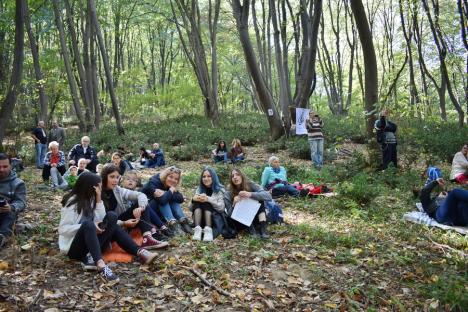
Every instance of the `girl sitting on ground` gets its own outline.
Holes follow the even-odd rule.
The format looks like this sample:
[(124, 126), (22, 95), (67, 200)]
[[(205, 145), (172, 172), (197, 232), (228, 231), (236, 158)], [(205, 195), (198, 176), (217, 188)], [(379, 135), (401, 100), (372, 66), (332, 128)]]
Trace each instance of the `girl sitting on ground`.
[[(213, 241), (213, 221), (212, 216), (216, 213), (225, 213), (224, 194), (225, 193), (224, 186), (219, 181), (219, 179), (214, 169), (208, 167), (202, 171), (199, 184), (192, 199), (190, 210), (192, 211), (195, 226), (194, 231), (193, 240), (201, 240), (202, 234), (203, 231), (203, 241)], [(202, 231), (203, 224), (205, 226)]]
[[(156, 249), (168, 247), (168, 242), (162, 242), (157, 240), (152, 237), (152, 225), (150, 219), (149, 211), (146, 208), (148, 201), (145, 194), (123, 188), (118, 185), (120, 178), (119, 169), (113, 164), (105, 164), (102, 170), (101, 175), (103, 186), (103, 201), (107, 211), (112, 211), (116, 213), (118, 217), (117, 224), (126, 229), (131, 229), (138, 226), (141, 231), (143, 237), (143, 241), (141, 247), (147, 249)], [(125, 203), (129, 201), (137, 201), (137, 207), (133, 207), (127, 208)]]
[(133, 169), (128, 161), (123, 159), (121, 154), (116, 152), (117, 153), (113, 153), (111, 159), (113, 164), (119, 168), (119, 172), (122, 176), (127, 170), (131, 170)]
[(158, 214), (161, 214), (165, 220), (168, 227), (175, 234), (181, 234), (180, 226), (184, 232), (191, 234), (194, 232), (188, 223), (188, 220), (183, 211), (181, 205), (184, 201), (184, 196), (177, 190), (181, 180), (181, 170), (172, 165), (161, 172), (155, 175), (144, 185), (141, 191), (150, 199), (149, 206), (152, 211), (152, 217)]
[(232, 147), (230, 153), (230, 158), (233, 164), (240, 161), (243, 161), (245, 158), (245, 149), (242, 147), (241, 142), (239, 139), (234, 139), (232, 142)]
[(224, 140), (220, 140), (218, 144), (216, 150), (215, 148), (212, 152), (213, 156), (213, 161), (214, 159), (215, 163), (224, 162), (226, 163), (228, 159), (228, 153), (226, 143)]
[(145, 264), (151, 263), (157, 255), (137, 246), (127, 233), (120, 228), (117, 224), (117, 215), (113, 212), (106, 212), (101, 196), (101, 177), (90, 172), (84, 172), (78, 179), (72, 190), (64, 196), (62, 201), (61, 218), (58, 230), (59, 234), (59, 247), (61, 252), (67, 254), (69, 258), (83, 262), (84, 269), (97, 269), (105, 280), (112, 283), (116, 283), (120, 280), (105, 263), (102, 256), (102, 252), (114, 241), (118, 242), (119, 246), (132, 255), (138, 256), (141, 262)]
[[(230, 188), (225, 194), (225, 203), (228, 216), (231, 216), (235, 205), (243, 199), (250, 198), (254, 200), (259, 201), (261, 205), (250, 227), (248, 228), (250, 235), (257, 236), (256, 226), (259, 225), (260, 237), (263, 238), (268, 238), (265, 206), (265, 202), (272, 200), (271, 194), (267, 191), (263, 190), (262, 187), (248, 180), (244, 174), (238, 169), (232, 169), (229, 180), (230, 184)], [(246, 228), (245, 226), (235, 220), (238, 229)]]
[(147, 161), (149, 160), (151, 151), (145, 149), (147, 148), (143, 147), (140, 147), (139, 154), (139, 158), (137, 159), (137, 163), (138, 161), (140, 165), (145, 166)]
[[(171, 235), (170, 231), (160, 219), (156, 214), (156, 219), (151, 217), (151, 210), (149, 209), (151, 223), (155, 225), (152, 229), (152, 235), (156, 240), (163, 241), (167, 241)], [(121, 186), (126, 189), (134, 191), (138, 191), (138, 187), (141, 187), (141, 182), (138, 176), (136, 171), (126, 171), (122, 177)], [(124, 205), (127, 209), (136, 208), (138, 207), (138, 202), (135, 200), (124, 200)]]
[(287, 174), (286, 169), (282, 166), (280, 166), (280, 162), (279, 158), (275, 156), (271, 156), (269, 159), (269, 166), (265, 167), (261, 179), (261, 185), (265, 190), (271, 191), (273, 197), (277, 197), (285, 195), (295, 196), (299, 196), (299, 191), (292, 185), (287, 182)]

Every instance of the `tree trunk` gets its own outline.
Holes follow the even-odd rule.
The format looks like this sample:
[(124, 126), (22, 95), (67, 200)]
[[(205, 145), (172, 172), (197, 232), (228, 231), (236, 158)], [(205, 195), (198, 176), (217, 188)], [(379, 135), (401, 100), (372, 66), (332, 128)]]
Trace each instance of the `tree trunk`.
[(48, 100), (44, 88), (43, 74), (42, 73), (39, 59), (38, 46), (34, 35), (31, 27), (30, 14), (28, 6), (28, 1), (24, 1), (24, 10), (25, 10), (24, 14), (25, 24), (27, 31), (31, 49), (31, 53), (33, 58), (34, 69), (37, 86), (36, 87), (38, 91), (40, 108), (39, 120), (42, 120), (47, 123), (48, 117)]
[(124, 135), (125, 133), (120, 115), (118, 99), (114, 89), (112, 75), (106, 50), (104, 41), (98, 19), (95, 5), (94, 0), (88, 0), (89, 9), (94, 28), (98, 41), (99, 48), (100, 50), (105, 72), (107, 83), (107, 87), (110, 94), (112, 104), (112, 108), (116, 122), (117, 131), (119, 135)]
[(355, 20), (356, 25), (359, 35), (363, 53), (365, 73), (365, 102), (366, 124), (367, 139), (369, 140), (373, 139), (373, 133), (374, 123), (376, 119), (375, 114), (377, 113), (378, 95), (378, 75), (376, 57), (371, 30), (368, 23), (364, 7), (361, 0), (351, 0), (350, 4)]
[(62, 55), (64, 62), (67, 75), (67, 78), (70, 89), (71, 94), (74, 107), (79, 123), (79, 127), (81, 131), (86, 131), (85, 121), (82, 110), (80, 102), (77, 88), (75, 78), (73, 73), (65, 37), (65, 34), (62, 21), (59, 7), (58, 0), (52, 0), (55, 18), (56, 25), (58, 29), (59, 33), (59, 37)]
[(279, 115), (277, 111), (272, 97), (267, 87), (264, 79), (260, 71), (252, 44), (250, 40), (248, 27), (249, 13), (249, 0), (243, 0), (243, 5), (240, 4), (240, 0), (233, 0), (232, 5), (240, 40), (244, 53), (248, 70), (253, 82), (253, 86), (258, 94), (259, 103), (263, 111), (266, 115), (270, 128), (270, 133), (273, 139), (275, 140), (279, 138), (285, 133)]

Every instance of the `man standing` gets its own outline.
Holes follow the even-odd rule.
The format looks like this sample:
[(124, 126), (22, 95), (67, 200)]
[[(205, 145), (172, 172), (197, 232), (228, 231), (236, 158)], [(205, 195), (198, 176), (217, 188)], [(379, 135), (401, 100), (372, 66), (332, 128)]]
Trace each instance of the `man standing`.
[(57, 121), (53, 121), (52, 125), (52, 129), (49, 132), (48, 136), (49, 142), (55, 141), (59, 143), (59, 150), (61, 150), (63, 148), (66, 137), (65, 131), (64, 128), (60, 127)]
[(5, 245), (8, 239), (13, 234), (13, 226), (19, 212), (23, 211), (26, 206), (26, 189), (25, 184), (22, 180), (18, 178), (16, 174), (12, 169), (10, 160), (6, 154), (0, 153), (0, 249)]
[(396, 124), (388, 120), (388, 110), (383, 110), (380, 115), (380, 119), (375, 121), (374, 127), (377, 131), (377, 142), (381, 145), (382, 155), (382, 169), (386, 170), (391, 161), (396, 169), (397, 166), (397, 145), (396, 134), (397, 128)]
[(86, 169), (87, 169), (94, 173), (96, 172), (96, 167), (99, 162), (97, 156), (96, 150), (90, 146), (90, 138), (87, 136), (83, 136), (81, 140), (81, 144), (76, 144), (70, 151), (68, 155), (69, 164), (73, 165), (77, 165), (79, 160), (83, 158), (86, 163)]
[(44, 121), (39, 121), (36, 128), (33, 130), (32, 135), (31, 135), (34, 140), (35, 144), (36, 162), (36, 168), (41, 169), (43, 168), (43, 163), (44, 159), (47, 149), (47, 138), (45, 130), (45, 125)]

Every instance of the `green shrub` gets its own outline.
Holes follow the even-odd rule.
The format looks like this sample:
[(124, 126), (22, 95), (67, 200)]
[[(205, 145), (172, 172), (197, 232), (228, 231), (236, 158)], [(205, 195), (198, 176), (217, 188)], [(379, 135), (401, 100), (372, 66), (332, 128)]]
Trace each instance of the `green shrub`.
[(287, 141), (286, 143), (287, 149), (289, 153), (290, 156), (295, 158), (302, 159), (310, 160), (310, 148), (306, 136), (302, 136), (298, 137), (294, 137)]
[(339, 195), (352, 200), (361, 205), (365, 205), (369, 203), (381, 192), (381, 188), (375, 184), (373, 180), (368, 174), (364, 173), (359, 173), (353, 177), (352, 177), (350, 181), (345, 181), (339, 184), (337, 190)]

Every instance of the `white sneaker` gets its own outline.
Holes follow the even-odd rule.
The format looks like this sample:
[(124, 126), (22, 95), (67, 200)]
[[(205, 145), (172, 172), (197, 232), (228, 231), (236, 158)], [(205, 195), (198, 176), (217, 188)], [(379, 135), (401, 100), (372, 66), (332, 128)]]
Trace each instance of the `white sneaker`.
[(203, 231), (204, 232), (203, 241), (208, 242), (213, 241), (213, 232), (211, 227), (206, 226)]
[(194, 229), (194, 233), (192, 237), (192, 240), (196, 240), (200, 241), (201, 239), (202, 232), (202, 228), (200, 226), (196, 226)]

